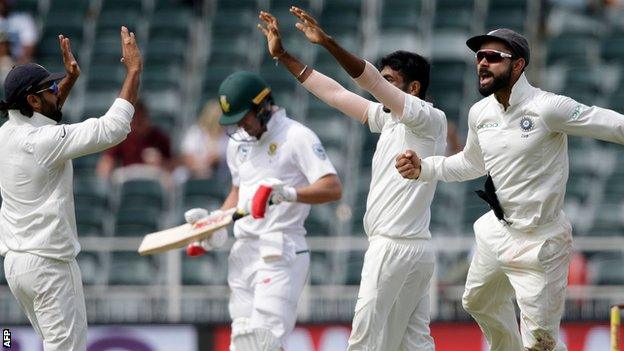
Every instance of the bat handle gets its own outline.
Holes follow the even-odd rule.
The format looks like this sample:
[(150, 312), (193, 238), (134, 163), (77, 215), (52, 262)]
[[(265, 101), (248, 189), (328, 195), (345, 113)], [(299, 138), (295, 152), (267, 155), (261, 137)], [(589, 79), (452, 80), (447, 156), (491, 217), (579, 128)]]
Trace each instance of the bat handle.
[(236, 221), (244, 217), (249, 214), (247, 212), (241, 209), (237, 209), (232, 215), (232, 220), (235, 221)]

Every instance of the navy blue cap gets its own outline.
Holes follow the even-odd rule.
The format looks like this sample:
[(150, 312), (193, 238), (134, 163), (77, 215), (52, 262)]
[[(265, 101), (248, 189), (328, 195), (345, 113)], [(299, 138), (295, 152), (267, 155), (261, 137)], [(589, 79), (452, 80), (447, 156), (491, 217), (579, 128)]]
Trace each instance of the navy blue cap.
[(509, 46), (515, 56), (525, 59), (525, 66), (529, 66), (530, 56), (530, 50), (528, 42), (526, 38), (520, 34), (510, 29), (504, 28), (500, 28), (483, 35), (477, 35), (467, 40), (466, 44), (472, 51), (477, 52), (483, 43), (490, 41), (497, 41), (502, 42)]
[(33, 93), (36, 88), (44, 86), (47, 83), (63, 79), (67, 75), (64, 73), (51, 73), (41, 65), (33, 63), (29, 63), (15, 66), (8, 74), (4, 82), (4, 94), (6, 103), (11, 104), (18, 102), (20, 98), (29, 93)]

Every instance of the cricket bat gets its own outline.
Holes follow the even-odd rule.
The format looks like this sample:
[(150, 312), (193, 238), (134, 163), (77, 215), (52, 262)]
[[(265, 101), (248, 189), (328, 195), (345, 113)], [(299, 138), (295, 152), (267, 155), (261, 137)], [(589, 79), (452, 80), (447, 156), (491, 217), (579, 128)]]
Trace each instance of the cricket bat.
[(271, 189), (261, 186), (254, 196), (251, 206), (251, 214), (241, 209), (233, 208), (226, 210), (223, 217), (217, 221), (206, 218), (191, 225), (189, 223), (168, 229), (148, 234), (143, 239), (138, 249), (138, 253), (142, 256), (156, 254), (183, 247), (192, 242), (209, 238), (214, 232), (228, 226), (237, 220), (242, 218), (250, 214), (256, 219), (264, 217), (267, 207), (270, 203), (269, 198), (271, 194)]

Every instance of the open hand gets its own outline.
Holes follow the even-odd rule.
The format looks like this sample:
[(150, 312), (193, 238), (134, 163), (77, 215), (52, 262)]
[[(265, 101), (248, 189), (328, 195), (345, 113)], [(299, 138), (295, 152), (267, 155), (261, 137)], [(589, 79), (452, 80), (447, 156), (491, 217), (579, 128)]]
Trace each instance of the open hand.
[(396, 158), (395, 168), (396, 168), (403, 178), (410, 179), (416, 179), (420, 176), (421, 170), (421, 160), (415, 152), (411, 150), (407, 150), (403, 153), (399, 154)]
[(81, 72), (78, 64), (72, 52), (69, 38), (59, 35), (58, 37), (61, 50), (64, 67), (68, 78), (72, 80), (76, 80), (79, 76)]
[(282, 44), (277, 19), (271, 14), (267, 12), (261, 11), (259, 15), (260, 20), (264, 21), (265, 27), (261, 24), (257, 24), (257, 26), (260, 30), (267, 38), (268, 49), (271, 56), (275, 58), (279, 58), (285, 51)]
[(322, 44), (327, 41), (329, 37), (321, 28), (318, 23), (313, 17), (303, 10), (293, 5), (289, 11), (301, 21), (295, 24), (296, 28), (303, 32), (306, 36), (309, 41), (315, 44)]
[(120, 35), (121, 35), (122, 58), (121, 60), (124, 64), (128, 72), (141, 72), (143, 65), (141, 54), (135, 39), (135, 34), (131, 32), (124, 26), (122, 26)]

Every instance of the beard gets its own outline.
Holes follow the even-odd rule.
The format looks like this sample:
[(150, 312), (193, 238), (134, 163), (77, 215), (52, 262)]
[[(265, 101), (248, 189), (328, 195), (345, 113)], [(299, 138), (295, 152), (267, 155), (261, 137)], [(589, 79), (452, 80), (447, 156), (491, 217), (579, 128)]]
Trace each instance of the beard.
[(48, 104), (50, 103), (45, 103), (42, 107), (42, 109), (41, 114), (59, 123), (62, 118), (62, 114), (63, 116), (61, 109), (58, 105)]
[(508, 87), (511, 80), (512, 73), (511, 64), (506, 71), (496, 77), (493, 73), (486, 69), (479, 70), (478, 78), (483, 77), (492, 77), (492, 81), (486, 85), (482, 85), (478, 81), (478, 88), (479, 92), (482, 96), (486, 97), (504, 88)]

